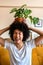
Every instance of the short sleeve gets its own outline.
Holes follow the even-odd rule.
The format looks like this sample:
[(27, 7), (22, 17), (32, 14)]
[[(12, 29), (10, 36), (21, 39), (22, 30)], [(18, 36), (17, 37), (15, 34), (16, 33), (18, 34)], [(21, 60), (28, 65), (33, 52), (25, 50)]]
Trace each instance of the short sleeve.
[(5, 39), (5, 43), (4, 47), (6, 48), (10, 46), (10, 43), (6, 40)]
[(35, 42), (35, 40), (33, 39), (29, 41), (27, 41), (27, 45), (31, 47), (31, 48), (35, 48), (36, 47)]

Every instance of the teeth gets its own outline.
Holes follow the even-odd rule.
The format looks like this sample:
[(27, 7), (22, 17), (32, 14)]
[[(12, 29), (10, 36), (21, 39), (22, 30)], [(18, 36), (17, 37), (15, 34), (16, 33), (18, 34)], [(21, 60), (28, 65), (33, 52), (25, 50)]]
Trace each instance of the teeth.
[(15, 39), (18, 40), (20, 39)]

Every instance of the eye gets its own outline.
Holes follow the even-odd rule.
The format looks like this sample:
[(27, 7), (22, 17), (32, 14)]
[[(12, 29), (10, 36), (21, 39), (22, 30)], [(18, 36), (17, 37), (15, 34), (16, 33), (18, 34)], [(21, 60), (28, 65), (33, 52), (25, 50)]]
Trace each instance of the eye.
[(19, 34), (22, 35), (24, 33), (20, 32)]
[(21, 32), (18, 33), (21, 35)]

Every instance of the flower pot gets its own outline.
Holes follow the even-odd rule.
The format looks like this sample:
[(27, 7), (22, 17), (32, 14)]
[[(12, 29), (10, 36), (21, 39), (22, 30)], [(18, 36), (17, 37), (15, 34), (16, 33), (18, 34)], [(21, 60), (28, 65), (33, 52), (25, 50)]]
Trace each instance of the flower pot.
[(15, 18), (15, 21), (22, 22), (26, 21), (25, 20), (25, 19), (21, 17), (22, 18)]

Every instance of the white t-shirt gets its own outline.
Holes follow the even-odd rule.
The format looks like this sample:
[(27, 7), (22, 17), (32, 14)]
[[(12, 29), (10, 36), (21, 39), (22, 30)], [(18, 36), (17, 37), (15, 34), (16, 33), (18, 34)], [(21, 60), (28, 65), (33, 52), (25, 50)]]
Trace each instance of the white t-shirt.
[(32, 58), (31, 57), (32, 52), (32, 48), (34, 48), (35, 47), (34, 40), (32, 40), (30, 41), (24, 42), (24, 46), (19, 50), (17, 48), (13, 43), (7, 43), (9, 42), (5, 41), (5, 46), (8, 50), (10, 55), (10, 65), (31, 65), (32, 60), (31, 62)]

